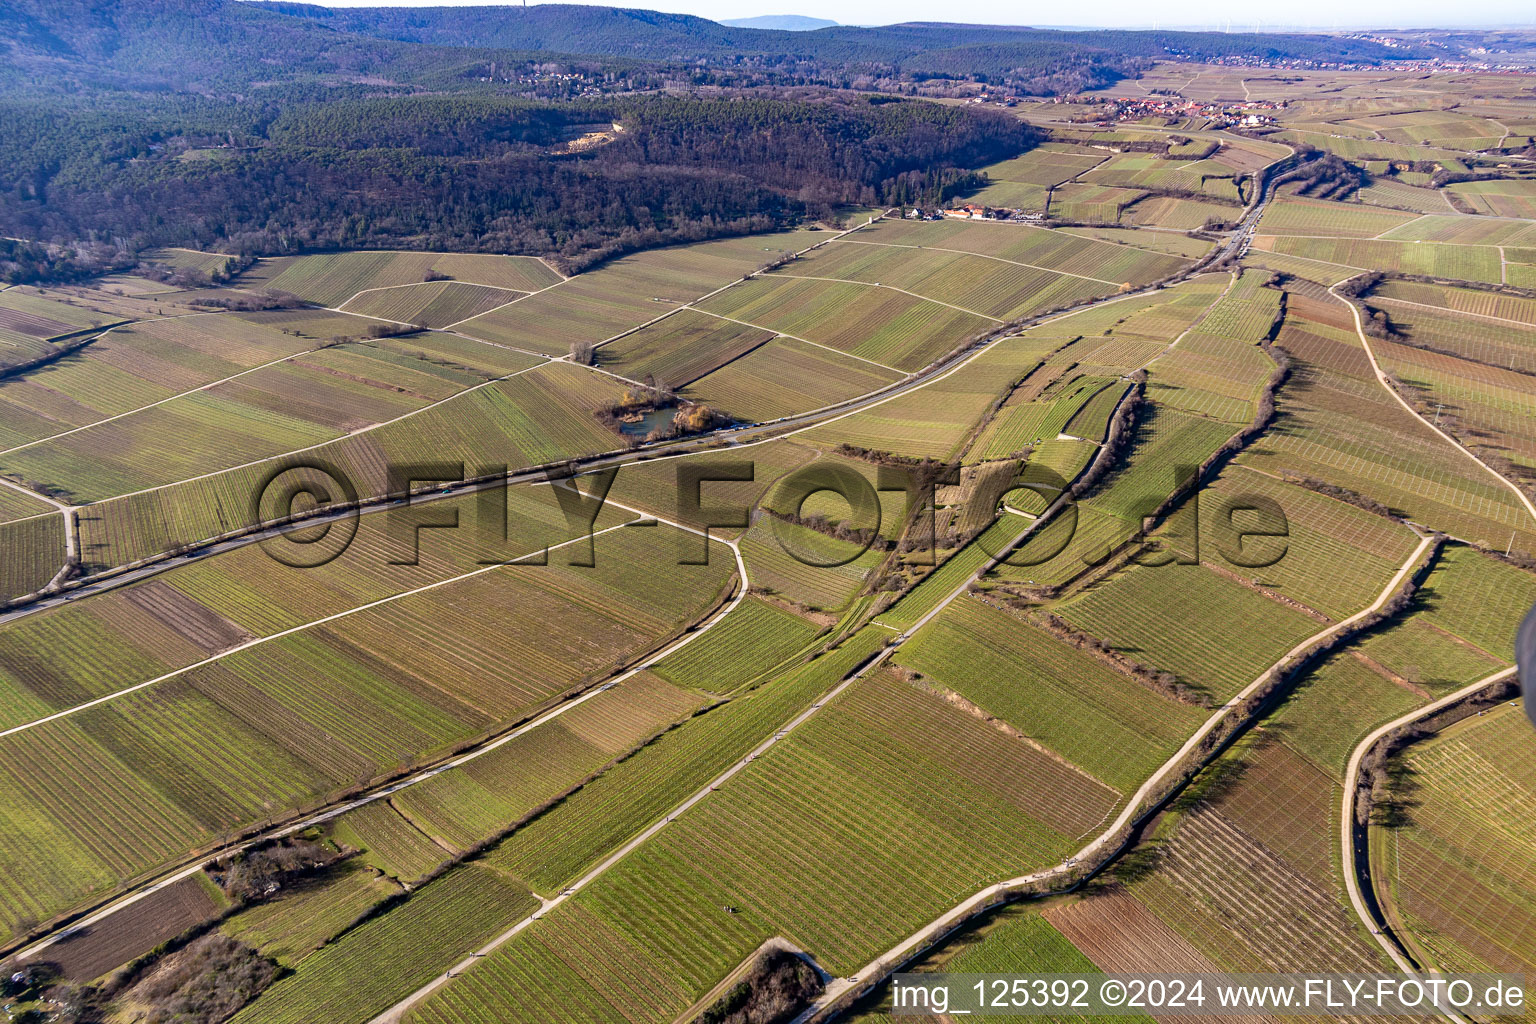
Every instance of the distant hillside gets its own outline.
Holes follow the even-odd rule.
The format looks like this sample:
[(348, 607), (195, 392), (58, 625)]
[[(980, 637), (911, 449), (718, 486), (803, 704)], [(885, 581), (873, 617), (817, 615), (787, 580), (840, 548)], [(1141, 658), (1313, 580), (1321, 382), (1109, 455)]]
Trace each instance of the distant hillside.
[(875, 28), (827, 27), (812, 32), (733, 26), (685, 15), (581, 5), (355, 8), (229, 0), (0, 0), (0, 87), (37, 87), (66, 92), (100, 84), (222, 94), (294, 80), (318, 79), (373, 85), (414, 85), (437, 89), (493, 80), (510, 58), (550, 55), (666, 64), (656, 85), (680, 81), (729, 87), (814, 84), (846, 86), (857, 80), (878, 88), (943, 79), (982, 81), (1030, 94), (1064, 93), (1100, 86), (1136, 74), (1157, 58), (1207, 59), (1242, 56), (1310, 61), (1388, 62), (1418, 55), (1416, 50), (1339, 37), (1182, 32), (1060, 31), (975, 25), (911, 24)]
[[(1056, 31), (1000, 26), (916, 24), (795, 31), (725, 25), (692, 16), (584, 5), (334, 9), (310, 4), (210, 0), (0, 0), (0, 235), (54, 241), (110, 237), (132, 247), (175, 244), (265, 255), (306, 249), (404, 247), (558, 253), (574, 266), (633, 248), (829, 217), (838, 205), (934, 203), (976, 183), (974, 169), (1016, 155), (1037, 141), (1034, 131), (1003, 111), (935, 104), (899, 95), (954, 96), (982, 83), (1036, 96), (1079, 91), (1137, 74), (1159, 58), (1257, 57), (1382, 63), (1416, 55), (1415, 50), (1335, 37), (1172, 32)], [(597, 146), (573, 150), (569, 144), (617, 121), (624, 127)]]
[(953, 48), (993, 47), (999, 51), (998, 68), (1037, 59), (1045, 51), (1058, 61), (1084, 56), (1109, 62), (1124, 57), (1169, 57), (1212, 58), (1238, 55), (1309, 60), (1376, 62), (1405, 59), (1411, 52), (1361, 40), (1330, 36), (1111, 30), (1067, 32), (1017, 27), (932, 23), (913, 23), (873, 28), (838, 26), (807, 33), (650, 11), (567, 4), (541, 4), (527, 8), (507, 6), (380, 8), (331, 8), (285, 2), (281, 11), (309, 16), (339, 30), (391, 39), (454, 46), (497, 47), (581, 54), (608, 54), (671, 59), (734, 55), (792, 56), (827, 62), (880, 62), (894, 67)]
[(389, 72), (397, 76), (411, 76), (453, 60), (453, 55), (372, 37), (345, 35), (307, 18), (292, 17), (269, 5), (221, 0), (0, 0), (0, 82), (50, 87), (62, 92), (103, 85), (204, 92), (243, 87), (254, 81), (290, 79), (311, 76), (354, 77)]
[(834, 21), (797, 15), (764, 15), (754, 17), (735, 19), (721, 19), (719, 23), (729, 27), (792, 31), (810, 31), (824, 28), (837, 27), (838, 23)]

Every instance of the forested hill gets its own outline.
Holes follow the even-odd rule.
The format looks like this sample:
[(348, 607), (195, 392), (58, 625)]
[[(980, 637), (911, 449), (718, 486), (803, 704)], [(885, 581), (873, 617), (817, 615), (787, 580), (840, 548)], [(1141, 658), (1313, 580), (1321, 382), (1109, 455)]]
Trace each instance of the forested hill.
[(438, 88), (496, 77), (488, 71), (536, 53), (662, 62), (697, 80), (701, 67), (708, 82), (722, 85), (889, 84), (947, 77), (989, 81), (1034, 94), (1073, 91), (1136, 73), (1155, 58), (1205, 59), (1237, 55), (1319, 61), (1383, 62), (1415, 56), (1415, 50), (1338, 37), (1174, 32), (1062, 32), (1010, 27), (920, 24), (876, 28), (834, 27), (802, 32), (731, 27), (687, 15), (579, 5), (335, 9), (306, 4), (207, 0), (0, 0), (0, 86), (165, 88), (206, 93), (238, 91), (296, 79), (384, 80)]
[[(1016, 155), (1036, 141), (1032, 128), (1001, 112), (801, 89), (798, 93), (706, 99), (654, 95), (552, 105), (490, 96), (438, 95), (290, 103), (254, 119), (246, 106), (205, 104), (133, 119), (91, 111), (38, 110), (31, 102), (0, 102), (0, 235), (60, 242), (90, 237), (119, 239), (131, 247), (169, 244), (268, 254), (316, 248), (397, 247), (559, 254), (576, 268), (617, 252), (668, 242), (757, 230), (830, 214), (836, 205), (933, 201), (954, 187), (975, 182), (968, 169)], [(600, 146), (564, 153), (563, 139), (621, 122)]]
[(556, 254), (576, 268), (621, 251), (827, 217), (838, 206), (936, 202), (977, 181), (973, 169), (1017, 155), (1036, 141), (1033, 130), (1003, 111), (941, 105), (897, 96), (953, 97), (984, 82), (1031, 94), (1071, 92), (1137, 73), (1156, 57), (1253, 55), (1311, 60), (1385, 61), (1413, 55), (1413, 50), (1331, 37), (1129, 32), (1056, 32), (1019, 28), (925, 24), (796, 32), (730, 27), (695, 17), (574, 5), (343, 9), (238, 0), (0, 0), (0, 235), (58, 243), (107, 242), (119, 257), (134, 247), (172, 244), (264, 255), (320, 248), (424, 248)]

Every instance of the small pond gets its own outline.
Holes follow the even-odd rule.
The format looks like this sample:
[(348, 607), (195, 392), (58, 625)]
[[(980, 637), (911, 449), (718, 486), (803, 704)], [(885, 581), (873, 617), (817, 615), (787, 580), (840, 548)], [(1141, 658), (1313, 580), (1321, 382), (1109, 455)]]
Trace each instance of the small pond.
[(620, 421), (620, 427), (621, 433), (627, 436), (643, 436), (647, 435), (657, 428), (665, 428), (671, 424), (676, 411), (673, 407), (666, 407), (645, 412), (632, 422)]

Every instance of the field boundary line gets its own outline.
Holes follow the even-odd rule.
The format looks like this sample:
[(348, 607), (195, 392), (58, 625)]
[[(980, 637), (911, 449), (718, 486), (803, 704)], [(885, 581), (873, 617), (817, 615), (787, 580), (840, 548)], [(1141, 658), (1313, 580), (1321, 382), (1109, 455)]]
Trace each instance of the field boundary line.
[[(1151, 225), (1132, 224), (1128, 225), (1082, 226), (1069, 226), (1053, 229), (1077, 237), (1104, 244), (1127, 248), (1146, 253), (1163, 256), (1192, 264), (1200, 261), (1203, 257), (1193, 257), (1170, 251), (1151, 248), (1150, 246), (1112, 238), (1099, 238), (1083, 232), (1097, 231), (1117, 231), (1159, 233), (1169, 233), (1188, 237), (1188, 230)], [(1212, 245), (1213, 250), (1219, 242)]]
[[(923, 246), (889, 242), (879, 242), (850, 239), (847, 244), (891, 247), (909, 249), (938, 251), (991, 260), (1068, 277), (1119, 287), (1124, 282), (1115, 282), (1053, 268), (992, 255), (937, 246)], [(1101, 241), (1076, 234), (1076, 236), (1090, 242)], [(1127, 243), (1106, 243), (1124, 245)]]
[[(710, 298), (742, 283), (747, 279), (762, 276), (763, 270), (754, 270), (744, 278), (734, 279), (706, 293), (686, 302), (677, 304), (660, 315), (605, 339), (592, 343), (594, 349), (599, 348), (656, 324), (683, 309), (691, 309)], [(578, 274), (569, 276), (561, 275), (560, 281), (524, 295), (505, 304), (445, 326), (440, 330), (449, 331), (468, 321), (482, 317), (583, 276)], [(867, 226), (884, 215), (883, 211), (866, 222), (841, 231), (829, 238), (820, 240), (805, 248), (794, 252), (793, 256), (797, 258), (820, 247)], [(478, 341), (482, 340), (469, 335), (461, 335)]]
[(191, 253), (197, 255), (204, 255), (221, 256), (227, 259), (235, 260), (239, 258), (237, 255), (213, 251), (196, 250), (182, 246), (166, 246), (161, 248), (175, 251)]
[[(478, 344), (513, 352), (533, 358), (547, 360), (555, 358), (544, 353), (478, 337), (447, 328), (428, 328), (421, 333), (441, 333)], [(387, 339), (369, 339), (373, 340), (389, 340)]]
[(554, 357), (544, 357), (545, 361), (508, 374), (492, 378), (394, 418), (386, 420), (307, 446), (283, 452), (189, 477), (101, 499), (90, 504), (97, 506), (202, 480), (302, 454), (383, 428), (428, 411), (494, 384), (503, 382), (557, 361)]
[[(498, 291), (509, 292), (525, 296), (544, 289), (519, 289), (449, 278), (442, 280), (411, 282), (396, 285), (378, 286), (362, 289), (355, 293), (341, 304), (344, 306), (365, 294), (380, 291), (440, 285), (460, 284)], [(544, 288), (555, 286), (549, 285)]]
[(614, 379), (643, 389), (649, 387), (643, 382), (623, 375), (595, 364), (587, 364), (579, 363), (567, 357), (556, 357), (552, 362), (564, 362)]
[[(340, 250), (329, 253), (306, 253), (295, 256), (273, 256), (257, 257), (255, 265), (283, 260), (290, 260), (294, 263), (311, 256), (340, 255), (359, 253), (377, 253), (403, 255), (458, 256), (482, 256), (490, 258), (501, 258), (513, 260), (529, 260), (540, 263), (561, 279), (549, 285), (531, 290), (520, 296), (524, 298), (556, 286), (570, 279), (570, 276), (564, 274), (547, 262), (544, 257), (502, 253), (470, 253), (459, 251), (430, 250), (376, 249), (357, 249), (355, 250)], [(407, 282), (401, 285), (379, 287), (360, 290), (354, 293), (340, 304), (344, 305), (365, 292), (390, 288), (406, 287), (419, 284), (445, 283), (454, 282), (466, 284), (478, 284), (478, 282), (461, 281), (451, 278), (446, 282)], [(512, 289), (491, 285), (478, 285), (481, 287), (494, 288), (498, 290), (522, 292), (522, 289)], [(339, 312), (350, 312), (325, 306), (317, 301), (313, 305)], [(244, 291), (251, 289), (232, 282), (231, 287)], [(250, 268), (235, 275), (237, 278), (245, 274)], [(384, 318), (373, 318), (396, 323), (401, 321), (391, 321)], [(367, 314), (351, 313), (356, 316), (365, 316)], [(198, 250), (184, 250), (196, 252)]]
[(1532, 331), (1536, 331), (1536, 323), (1516, 320), (1489, 314), (1458, 310), (1441, 306), (1388, 296), (1374, 295), (1369, 298), (1379, 302), (1406, 305), (1457, 316), (1469, 316), (1506, 323)]
[(1336, 289), (1346, 282), (1340, 282), (1328, 288), (1329, 294), (1345, 304), (1351, 311), (1357, 335), (1363, 347), (1377, 381), (1390, 393), (1397, 403), (1417, 420), (1462, 453), (1513, 493), (1536, 522), (1536, 506), (1520, 487), (1486, 463), (1459, 441), (1424, 417), (1403, 397), (1379, 363), (1363, 327), (1360, 306), (1339, 294)]
[[(314, 354), (335, 346), (323, 344), (315, 347), (295, 352), (269, 361), (139, 407), (57, 433), (23, 443), (0, 451), (0, 456), (6, 455), (104, 425), (213, 388), (259, 370), (266, 369), (303, 356)], [(181, 317), (134, 321), (135, 325), (160, 322)], [(114, 327), (101, 335), (104, 337), (119, 327)], [(220, 315), (216, 314), (192, 314), (197, 315)]]
[[(1376, 728), (1353, 748), (1344, 777), (1340, 819), (1341, 867), (1351, 904), (1360, 922), (1365, 925), (1377, 943), (1403, 972), (1412, 976), (1418, 973), (1390, 935), (1392, 927), (1380, 928), (1366, 906), (1359, 884), (1359, 872), (1363, 871), (1368, 879), (1371, 873), (1369, 856), (1359, 857), (1354, 845), (1355, 817), (1361, 765), (1365, 756), (1378, 741), (1395, 729), (1431, 715), (1515, 674), (1518, 668), (1511, 666), (1487, 676), (1437, 700), (1407, 713)], [(1465, 1024), (1464, 1018), (1452, 1009), (1437, 1006), (1449, 1019)], [(1427, 971), (1437, 977), (1439, 971)]]
[[(736, 596), (698, 628), (679, 637), (632, 668), (590, 688), (471, 750), (387, 785), (378, 790), (304, 817), (300, 820), (198, 857), (193, 863), (96, 912), (13, 954), (15, 960), (29, 959), (55, 943), (92, 926), (164, 888), (200, 872), (209, 861), (272, 838), (280, 838), (314, 826), (390, 796), (473, 761), (501, 747), (611, 689), (680, 649), (717, 625), (746, 598), (748, 587), (745, 565), (734, 542), (709, 536), (703, 531), (610, 500), (606, 502), (684, 531), (705, 536), (709, 540), (731, 547), (736, 553), (737, 570), (742, 580)], [(632, 520), (547, 547), (551, 551), (642, 521)]]
[[(39, 519), (45, 519), (57, 514), (57, 510), (50, 509), (32, 514), (18, 517), (14, 519), (0, 521), (0, 526), (7, 526)], [(39, 495), (31, 494), (34, 497), (42, 497)]]
[[(522, 257), (525, 258), (532, 258), (537, 260), (553, 272), (563, 280), (568, 280), (572, 277), (577, 275), (568, 274), (563, 271), (552, 263), (547, 257), (541, 255), (536, 257)], [(510, 256), (514, 254), (502, 254), (508, 256)]]
[[(23, 494), (33, 499), (45, 502), (60, 511), (67, 511), (72, 507), (52, 497), (29, 488), (4, 476), (0, 476), (0, 485)], [(36, 518), (35, 515), (23, 518)]]
[(892, 285), (812, 275), (781, 273), (779, 277), (849, 284), (869, 288), (875, 288), (891, 290), (925, 302), (929, 302), (1000, 324), (1006, 324), (1008, 321), (972, 310), (915, 293)]
[[(699, 304), (747, 281), (764, 277), (765, 271), (759, 268), (742, 277), (734, 279), (694, 299), (676, 305), (659, 316), (593, 344), (594, 349), (600, 348), (652, 326), (682, 310), (689, 310), (702, 313), (707, 311), (697, 308)], [(883, 212), (872, 217), (866, 222), (836, 233), (832, 237), (820, 240), (801, 250), (791, 253), (791, 261), (865, 227), (884, 216)]]
[(830, 346), (761, 325), (700, 309), (694, 311), (772, 334), (776, 337), (782, 337), (857, 360), (897, 373), (903, 378), (913, 376), (910, 372), (838, 349)]
[(1161, 351), (1152, 356), (1136, 369), (1144, 370), (1176, 348), (1190, 333), (1194, 332), (1204, 323), (1216, 306), (1229, 295), (1242, 276), (1242, 268), (1234, 268), (1230, 273), (1228, 281), (1219, 294), (1199, 312), (1199, 316)]
[[(254, 638), (198, 661), (153, 678), (37, 719), (1, 730), (0, 739), (75, 715), (81, 712), (218, 662), (232, 655), (365, 611), (523, 562), (528, 559), (628, 526), (636, 520), (631, 520), (506, 561), (481, 566), (473, 570), (381, 598), (264, 636)], [(647, 514), (647, 518), (660, 518)]]
[[(521, 254), (499, 253), (467, 252), (460, 250), (382, 248), (343, 249), (295, 254), (257, 257), (259, 262), (273, 261), (286, 259), (295, 261), (309, 256), (340, 255), (352, 253), (374, 253), (443, 256), (481, 256), (519, 260), (542, 261), (542, 257)], [(197, 250), (186, 251), (202, 252)]]
[[(442, 327), (433, 327), (344, 309), (342, 306), (330, 306), (318, 305), (313, 308), (412, 329), (399, 336), (410, 333), (442, 333), (474, 342), (538, 358), (554, 358), (542, 353), (472, 336), (452, 329), (453, 325)], [(516, 302), (528, 297), (533, 293), (523, 294)], [(384, 339), (360, 339), (362, 340), (384, 340)]]
[[(1305, 638), (1263, 671), (1256, 679), (1226, 701), (1130, 796), (1121, 812), (1103, 833), (1058, 865), (1008, 879), (982, 889), (922, 927), (851, 976), (834, 980), (810, 1007), (795, 1018), (793, 1024), (802, 1024), (814, 1018), (842, 995), (878, 984), (887, 972), (885, 967), (902, 965), (929, 939), (943, 936), (994, 901), (1007, 898), (1010, 890), (1068, 875), (1077, 869), (1078, 863), (1096, 855), (1123, 830), (1143, 817), (1142, 805), (1177, 771), (1201, 744), (1236, 709), (1273, 680), (1284, 667), (1316, 645), (1345, 632), (1380, 609), (1397, 594), (1405, 581), (1418, 570), (1423, 556), (1436, 544), (1435, 537), (1425, 535), (1374, 601), (1364, 609)], [(1110, 851), (1105, 863), (1118, 852)]]
[[(573, 278), (562, 276), (560, 280), (544, 287), (520, 294), (514, 299), (500, 305), (454, 322), (444, 325), (440, 330), (451, 332), (456, 327), (471, 320), (494, 313), (511, 305), (565, 284)], [(358, 296), (354, 295), (347, 300), (348, 303)], [(512, 291), (516, 289), (506, 289)]]
[[(1306, 262), (1320, 264), (1324, 266), (1355, 270), (1362, 273), (1369, 272), (1368, 268), (1322, 260), (1315, 258), (1280, 252), (1272, 249), (1259, 249), (1255, 251), (1260, 255), (1268, 254), (1287, 259), (1302, 260)], [(1298, 236), (1286, 236), (1265, 235), (1254, 237), (1279, 238)]]
[[(1456, 246), (1466, 248), (1496, 249), (1500, 247), (1490, 242), (1463, 242), (1421, 239), (1397, 239), (1372, 236), (1363, 238), (1335, 235), (1323, 235), (1265, 232), (1262, 237), (1279, 238), (1294, 238), (1310, 240), (1328, 240), (1338, 242), (1351, 242), (1380, 241), (1398, 245)], [(1442, 214), (1425, 214), (1420, 217), (1437, 216), (1447, 216)], [(1476, 216), (1480, 219), (1492, 219), (1478, 215), (1461, 215), (1470, 217)]]
[[(1431, 214), (1421, 213), (1419, 215), (1401, 223), (1385, 229), (1374, 236), (1369, 236), (1368, 240), (1382, 240), (1393, 241), (1393, 239), (1383, 239), (1382, 236), (1390, 232), (1401, 228), (1405, 228), (1417, 223), (1427, 217), (1431, 216)], [(1316, 236), (1303, 236), (1306, 237), (1318, 237)], [(1436, 213), (1435, 216), (1442, 216)]]

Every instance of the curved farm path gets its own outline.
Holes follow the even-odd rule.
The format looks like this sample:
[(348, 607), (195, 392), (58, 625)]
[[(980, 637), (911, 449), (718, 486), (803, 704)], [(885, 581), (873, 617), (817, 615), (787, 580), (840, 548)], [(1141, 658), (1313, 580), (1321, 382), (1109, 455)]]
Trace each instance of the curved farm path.
[[(539, 909), (520, 920), (422, 987), (371, 1020), (368, 1024), (397, 1024), (408, 1010), (506, 943), (553, 909), (574, 896), (662, 830), (678, 816), (697, 804), (812, 717), (825, 705), (886, 661), (922, 626), (963, 593), (976, 579), (995, 565), (1036, 529), (1041, 528), (1070, 497), (1069, 488), (1042, 514), (1028, 523), (1004, 548), (1002, 552), (986, 561), (908, 630), (897, 635), (874, 656), (846, 676), (833, 687), (747, 754), (613, 852), (554, 898), (542, 901)], [(1092, 462), (1096, 466), (1107, 454), (1102, 449)], [(893, 628), (875, 621), (872, 625), (895, 632)]]
[[(638, 518), (556, 544), (504, 564), (511, 565), (621, 528), (657, 521), (731, 549), (739, 582), (734, 596), (705, 621), (639, 663), (466, 752), (392, 782), (376, 790), (237, 843), (200, 854), (191, 864), (180, 867), (86, 917), (72, 922), (15, 954), (16, 960), (31, 958), (69, 935), (95, 925), (165, 887), (197, 873), (209, 860), (241, 850), (254, 844), (298, 832), (421, 783), (450, 770), (472, 762), (611, 689), (691, 643), (726, 619), (744, 601), (750, 584), (738, 541), (727, 541), (703, 531), (609, 499), (608, 503), (636, 514)], [(153, 684), (254, 645), (370, 607), (502, 567), (495, 565), (384, 599), (235, 648), (210, 659), (50, 717), (1, 733), (0, 737), (62, 717)]]
[[(65, 561), (39, 592), (45, 592), (60, 585), (68, 573), (78, 553), (79, 547), (75, 514), (75, 507), (59, 501), (52, 497), (4, 477), (0, 477), (0, 485), (52, 506), (63, 519), (65, 540)], [(56, 514), (45, 512), (34, 516), (24, 517), (29, 519)]]
[(734, 552), (741, 585), (737, 596), (726, 609), (731, 610), (738, 604), (748, 585), (747, 572), (736, 541), (724, 541), (701, 530), (675, 522), (613, 500), (604, 502), (636, 514), (637, 518), (558, 543), (502, 563), (489, 564), (463, 573), (393, 594), (233, 646), (199, 661), (65, 709), (0, 731), (0, 738), (8, 737), (119, 699), (125, 696), (218, 662), (235, 654), (369, 610), (533, 559), (547, 556), (548, 551), (557, 550), (630, 526), (659, 522), (726, 545)]
[(1328, 293), (1345, 304), (1351, 311), (1356, 332), (1366, 354), (1375, 377), (1400, 406), (1417, 420), (1471, 460), (1514, 494), (1530, 515), (1536, 522), (1536, 505), (1520, 487), (1486, 463), (1458, 440), (1419, 413), (1402, 395), (1380, 365), (1367, 335), (1363, 329), (1363, 322), (1359, 306), (1339, 294), (1336, 289), (1351, 279), (1329, 286)]
[[(1346, 769), (1340, 821), (1342, 864), (1347, 892), (1357, 917), (1369, 930), (1379, 945), (1405, 973), (1415, 973), (1411, 964), (1389, 932), (1380, 927), (1365, 902), (1360, 887), (1360, 877), (1370, 878), (1370, 858), (1359, 859), (1353, 840), (1356, 799), (1361, 763), (1371, 747), (1390, 731), (1428, 716), (1514, 674), (1517, 670), (1512, 667), (1486, 677), (1441, 699), (1389, 722), (1370, 733), (1352, 752)], [(1364, 330), (1360, 306), (1336, 292), (1348, 279), (1329, 287), (1329, 294), (1350, 308), (1357, 336), (1366, 354), (1376, 380), (1405, 411), (1476, 464), (1514, 494), (1532, 518), (1536, 520), (1536, 505), (1520, 487), (1486, 463), (1458, 440), (1426, 418), (1405, 399), (1381, 366)], [(1452, 1009), (1441, 1007), (1442, 1013), (1451, 1020), (1464, 1023), (1464, 1018)]]
[[(1313, 645), (1345, 633), (1380, 609), (1397, 594), (1435, 542), (1432, 537), (1424, 537), (1373, 603), (1348, 618), (1331, 625), (1300, 642), (1220, 708), (1133, 794), (1115, 820), (1099, 835), (1061, 865), (1023, 875), (988, 886), (925, 925), (851, 976), (833, 980), (812, 1006), (796, 1018), (796, 1024), (812, 1020), (835, 1000), (851, 991), (871, 988), (925, 945), (938, 940), (985, 906), (1017, 888), (1068, 876), (1080, 870), (1080, 863), (1096, 860), (1095, 870), (1121, 853), (1125, 845), (1109, 848), (1123, 828), (1145, 819), (1161, 805), (1141, 806), (1169, 779), (1186, 768), (1185, 761), (1217, 726), (1241, 713), (1234, 710), (1272, 681), (1274, 676)], [(1202, 766), (1216, 755), (1215, 750), (1200, 762)]]
[[(973, 348), (955, 354), (892, 385), (846, 401), (769, 422), (733, 428), (674, 443), (599, 456), (583, 464), (583, 472), (640, 459), (671, 459), (718, 449), (723, 440), (726, 447), (751, 447), (807, 430), (881, 404), (944, 379), (990, 349), (998, 340), (1014, 331), (1036, 326), (1090, 309), (1152, 293), (1165, 286), (1159, 284), (1091, 301), (1063, 311), (1027, 318)], [(734, 599), (710, 621), (624, 675), (610, 681), (445, 764), (423, 770), (372, 793), (326, 809), (308, 817), (222, 849), (204, 853), (86, 917), (61, 928), (21, 952), (18, 957), (30, 957), (78, 928), (90, 926), (161, 888), (198, 871), (207, 860), (261, 840), (289, 833), (325, 821), (357, 806), (378, 800), (486, 753), (544, 723), (669, 654), (722, 621), (743, 599), (749, 582), (737, 541), (724, 541), (692, 527), (664, 519), (609, 499), (615, 506), (727, 545), (733, 551), (742, 585)], [(140, 581), (183, 562), (203, 558), (267, 539), (283, 532), (315, 526), (351, 515), (383, 510), (393, 503), (380, 501), (365, 508), (271, 525), (247, 535), (223, 540), (187, 558), (162, 561), (51, 595), (0, 615), (0, 624), (68, 600)], [(1236, 255), (1244, 248), (1274, 191), (1273, 185), (1255, 196), (1233, 236), (1166, 283), (1174, 283), (1202, 273), (1211, 262)], [(897, 647), (891, 646), (856, 671), (721, 777), (727, 779), (822, 707), (825, 702), (885, 660)], [(547, 482), (536, 467), (502, 480), (468, 482), (432, 495), (427, 501), (458, 496), (490, 487), (520, 482)], [(706, 788), (599, 865), (577, 884), (583, 886), (667, 824), (673, 816), (708, 794)], [(558, 901), (547, 902), (538, 912), (492, 942), (499, 946)], [(394, 1019), (426, 992), (414, 995), (378, 1019)], [(1014, 546), (1051, 517), (1043, 514), (1010, 543)], [(864, 224), (839, 233), (819, 244), (840, 238), (874, 222), (874, 216)], [(948, 605), (965, 589), (963, 585), (943, 599), (940, 608)], [(61, 713), (72, 714), (101, 700)], [(656, 319), (661, 319), (687, 306), (679, 306)], [(921, 620), (926, 623), (940, 609), (936, 609)], [(102, 699), (111, 700), (129, 690)], [(43, 720), (19, 727), (31, 728)], [(565, 543), (583, 541), (585, 536)], [(898, 643), (911, 636), (910, 630)]]
[[(371, 432), (416, 416), (490, 386), (510, 379), (553, 362), (574, 362), (567, 356), (554, 356), (530, 351), (472, 336), (453, 329), (471, 317), (442, 328), (428, 328), (426, 333), (444, 333), (475, 343), (517, 352), (539, 360), (534, 365), (489, 379), (390, 419), (370, 424), (351, 433), (306, 446), (185, 478), (115, 495), (92, 504), (100, 504), (139, 496), (304, 454), (357, 435)], [(78, 549), (73, 511), (83, 506), (71, 506), (0, 476), (0, 485), (16, 490), (55, 506), (65, 517), (66, 561), (45, 587), (35, 593), (40, 597), (21, 607), (22, 614), (50, 606), (60, 598), (64, 582)], [(141, 407), (0, 451), (2, 455), (97, 427), (215, 387), (227, 381), (326, 348), (321, 346), (267, 362)], [(595, 343), (593, 348), (600, 348), (660, 322), (684, 309), (688, 309), (739, 283), (733, 280), (689, 302), (676, 305), (648, 320)], [(312, 307), (361, 319), (407, 327), (416, 325), (341, 309), (362, 293), (378, 289), (365, 289), (350, 297), (338, 307), (320, 305)], [(103, 331), (98, 338), (120, 327), (130, 327), (135, 324), (200, 316), (230, 315), (233, 310), (180, 314), (129, 321)], [(865, 222), (821, 240), (795, 254), (802, 255), (869, 225), (879, 218), (880, 214)], [(573, 279), (562, 275), (561, 281), (524, 294), (496, 308), (477, 315), (481, 316), (557, 287)], [(642, 383), (594, 366), (581, 367), (632, 384)], [(242, 538), (245, 543), (270, 536), (268, 531)], [(102, 575), (116, 576), (123, 569), (115, 566)], [(14, 615), (0, 615), (0, 622), (6, 621)], [(144, 574), (136, 572), (132, 579), (142, 579)], [(456, 489), (441, 496), (463, 493)], [(310, 526), (318, 521), (309, 519)]]
[[(1392, 731), (1427, 717), (1515, 674), (1516, 668), (1510, 667), (1483, 678), (1430, 704), (1414, 710), (1377, 728), (1366, 736), (1351, 752), (1344, 779), (1340, 822), (1341, 864), (1349, 899), (1358, 918), (1368, 929), (1377, 943), (1403, 972), (1412, 975), (1417, 973), (1388, 927), (1382, 927), (1365, 902), (1360, 884), (1360, 878), (1370, 879), (1370, 861), (1366, 849), (1357, 849), (1354, 840), (1357, 794), (1362, 763), (1365, 756), (1376, 743)], [(1451, 1008), (1439, 1007), (1446, 1017), (1461, 1024), (1466, 1024), (1465, 1019)]]
[[(746, 446), (788, 436), (885, 403), (943, 379), (984, 353), (1002, 337), (1098, 307), (1150, 294), (1166, 286), (1150, 286), (1084, 303), (1059, 312), (1039, 315), (1004, 325), (1002, 332), (975, 346), (948, 357), (920, 371), (861, 396), (770, 421), (710, 432), (680, 441), (646, 444), (637, 448), (595, 456), (580, 463), (584, 472), (634, 461), (676, 457), (718, 447), (722, 441), (731, 446)], [(144, 565), (118, 566), (91, 577), (81, 577), (66, 587), (62, 571), (38, 597), (0, 613), (0, 624), (79, 598), (142, 580), (172, 567), (264, 540), (280, 533), (320, 525), (356, 514), (356, 509), (330, 515), (274, 522), (250, 533), (219, 539), (189, 555), (178, 558), (163, 553)], [(1168, 285), (1201, 274), (1210, 263), (1237, 254), (1249, 238), (1273, 193), (1272, 187), (1256, 198), (1233, 237), (1168, 281)], [(506, 480), (467, 482), (419, 499), (424, 503), (459, 496), (491, 486), (543, 480), (544, 466), (513, 472)], [(332, 440), (103, 500), (101, 504), (302, 454), (340, 440)], [(414, 416), (479, 389), (536, 368), (529, 367), (445, 397), (432, 404), (356, 432), (361, 434)], [(735, 280), (686, 305), (678, 306), (645, 323), (598, 342), (596, 348), (612, 343), (740, 283)], [(823, 240), (801, 253), (852, 234), (879, 218), (875, 218)], [(375, 499), (361, 510), (374, 512), (389, 505), (385, 499)], [(544, 356), (545, 364), (567, 359)], [(481, 342), (452, 330), (445, 332)]]

